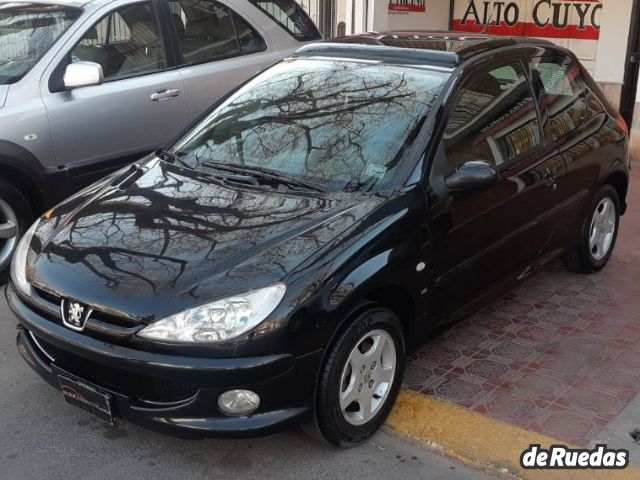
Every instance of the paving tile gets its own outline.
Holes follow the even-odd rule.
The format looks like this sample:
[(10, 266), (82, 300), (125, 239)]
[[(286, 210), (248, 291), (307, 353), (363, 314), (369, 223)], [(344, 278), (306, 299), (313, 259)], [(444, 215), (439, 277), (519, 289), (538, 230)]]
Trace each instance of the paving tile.
[(640, 292), (640, 210), (632, 207), (640, 204), (640, 174), (633, 173), (628, 202), (630, 207), (622, 222), (617, 247), (609, 264), (603, 271), (590, 275), (571, 274), (557, 261), (493, 303), (424, 345), (408, 363), (404, 386), (440, 398), (525, 428), (580, 445), (587, 445), (640, 393)]

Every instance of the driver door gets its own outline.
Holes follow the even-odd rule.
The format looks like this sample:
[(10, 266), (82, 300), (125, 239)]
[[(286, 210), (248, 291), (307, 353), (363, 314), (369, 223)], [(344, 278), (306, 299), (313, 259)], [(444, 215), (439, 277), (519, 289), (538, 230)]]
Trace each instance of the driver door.
[(59, 88), (50, 93), (48, 83), (43, 81), (43, 99), (50, 121), (58, 164), (67, 166), (74, 180), (74, 186), (78, 188), (100, 178), (110, 171), (135, 160), (171, 140), (189, 122), (183, 82), (178, 72), (170, 69), (166, 47), (161, 34), (155, 7), (152, 2), (129, 2), (115, 8), (100, 17), (75, 40), (75, 46), (66, 52), (60, 68), (52, 71), (50, 85), (55, 82), (56, 75), (61, 75), (68, 62), (88, 61), (100, 64), (104, 74), (104, 83), (72, 89)]
[(553, 214), (560, 200), (560, 187), (558, 183), (564, 171), (563, 162), (545, 149), (536, 106), (524, 64), (517, 59), (511, 61), (491, 62), (471, 72), (453, 97), (440, 148), (432, 170), (430, 182), (437, 182), (438, 171), (444, 177), (459, 169), (465, 162), (482, 160), (492, 165), (499, 174), (498, 182), (485, 190), (443, 194), (431, 201), (430, 214), (432, 227), (434, 274), (431, 311), (434, 315), (445, 314), (457, 309), (510, 274), (519, 273), (525, 275), (530, 264), (541, 254), (551, 237), (554, 229)]

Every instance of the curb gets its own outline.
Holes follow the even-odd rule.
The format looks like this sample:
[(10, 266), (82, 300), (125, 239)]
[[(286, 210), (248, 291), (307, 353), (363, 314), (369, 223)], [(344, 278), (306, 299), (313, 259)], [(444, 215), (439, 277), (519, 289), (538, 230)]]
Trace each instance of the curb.
[(578, 470), (533, 470), (523, 469), (520, 465), (520, 455), (532, 444), (540, 444), (544, 448), (554, 445), (561, 444), (571, 448), (578, 448), (568, 443), (526, 430), (473, 411), (430, 397), (405, 390), (401, 390), (395, 406), (387, 421), (387, 425), (394, 433), (415, 439), (426, 445), (428, 449), (436, 450), (476, 468), (490, 469), (502, 474), (510, 474), (526, 480), (546, 480), (579, 478), (600, 479), (640, 479), (640, 469), (634, 466), (630, 466), (623, 470), (604, 470), (588, 469)]

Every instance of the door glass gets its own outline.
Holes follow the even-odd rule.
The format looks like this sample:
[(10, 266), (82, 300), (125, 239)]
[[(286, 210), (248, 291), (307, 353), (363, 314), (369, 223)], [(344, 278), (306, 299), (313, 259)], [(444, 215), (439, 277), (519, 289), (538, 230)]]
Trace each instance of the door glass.
[(254, 53), (266, 50), (266, 44), (260, 35), (243, 19), (239, 15), (232, 12), (233, 21), (235, 26), (242, 54)]
[(240, 55), (240, 49), (230, 10), (216, 2), (204, 0), (195, 1), (189, 0), (183, 0), (178, 2), (169, 2), (169, 6), (176, 31), (180, 48), (186, 64), (200, 63), (228, 57)]
[(443, 138), (447, 157), (447, 172), (452, 172), (468, 161), (483, 160), (496, 166), (506, 163), (532, 150), (541, 143), (540, 127), (528, 81), (520, 64), (518, 62), (474, 73), (457, 95), (454, 101), (454, 105), (448, 120)]
[(90, 61), (102, 65), (105, 79), (109, 79), (157, 71), (165, 67), (165, 54), (162, 42), (159, 36), (153, 12), (150, 3), (141, 3), (122, 7), (109, 14), (88, 31), (72, 52), (72, 61)]
[(579, 66), (569, 58), (565, 56), (550, 58), (532, 58), (532, 71), (534, 78), (537, 76), (541, 85), (541, 103), (547, 117), (545, 128), (548, 137), (555, 141), (582, 125), (587, 117), (587, 104), (581, 96), (582, 88)]

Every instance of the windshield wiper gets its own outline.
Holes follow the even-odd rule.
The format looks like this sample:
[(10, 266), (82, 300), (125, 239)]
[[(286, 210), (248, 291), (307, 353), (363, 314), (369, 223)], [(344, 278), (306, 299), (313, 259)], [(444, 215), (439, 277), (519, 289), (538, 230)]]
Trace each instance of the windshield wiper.
[(193, 167), (180, 158), (181, 157), (164, 149), (160, 149), (156, 152), (156, 156), (164, 160), (169, 161), (173, 163), (179, 163), (186, 168), (193, 170)]
[(258, 167), (236, 166), (219, 162), (205, 161), (200, 163), (201, 166), (213, 168), (233, 172), (249, 174), (278, 183), (287, 185), (300, 187), (319, 192), (326, 192), (328, 188), (324, 184), (312, 181), (289, 176), (275, 171)]

